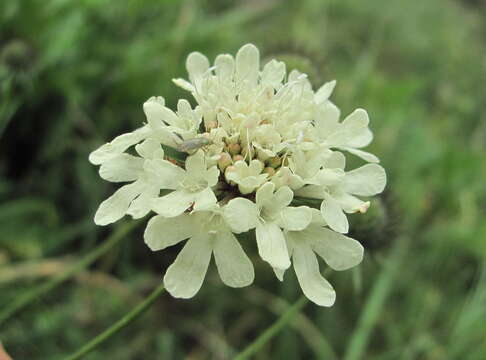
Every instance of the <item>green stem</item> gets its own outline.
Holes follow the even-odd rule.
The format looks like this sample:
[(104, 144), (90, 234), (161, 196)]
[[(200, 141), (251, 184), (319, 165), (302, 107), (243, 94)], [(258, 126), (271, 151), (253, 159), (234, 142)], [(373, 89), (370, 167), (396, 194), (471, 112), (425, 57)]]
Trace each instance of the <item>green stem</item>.
[(108, 339), (133, 321), (147, 310), (164, 291), (163, 282), (143, 301), (109, 328), (97, 336), (86, 344), (73, 354), (67, 357), (65, 360), (76, 360), (81, 358), (103, 343)]
[(292, 305), (276, 322), (267, 329), (258, 337), (241, 352), (233, 360), (241, 360), (250, 358), (250, 356), (254, 355), (261, 348), (280, 331), (284, 328), (287, 324), (304, 306), (308, 301), (306, 297), (302, 295), (297, 302)]
[(8, 319), (19, 311), (68, 279), (80, 272), (112, 248), (119, 242), (132, 230), (140, 223), (138, 222), (131, 222), (122, 225), (104, 242), (87, 254), (78, 262), (70, 267), (65, 271), (57, 275), (45, 283), (41, 284), (26, 292), (0, 311), (0, 324), (4, 323)]

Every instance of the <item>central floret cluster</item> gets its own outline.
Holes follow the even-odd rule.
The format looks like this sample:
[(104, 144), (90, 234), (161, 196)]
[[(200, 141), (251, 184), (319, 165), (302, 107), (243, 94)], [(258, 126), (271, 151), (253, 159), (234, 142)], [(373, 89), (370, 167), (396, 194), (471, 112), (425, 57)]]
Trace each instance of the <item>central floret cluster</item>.
[[(212, 67), (204, 55), (196, 52), (189, 55), (186, 64), (190, 79), (174, 79), (176, 84), (191, 93), (197, 104), (193, 109), (187, 100), (179, 100), (176, 113), (166, 106), (163, 97), (151, 97), (143, 106), (148, 123), (131, 133), (123, 134), (90, 154), (90, 162), (100, 166), (100, 177), (113, 182), (128, 182), (101, 204), (95, 216), (95, 223), (104, 225), (117, 221), (126, 214), (138, 219), (152, 211), (158, 214), (149, 221), (145, 233), (145, 241), (152, 250), (160, 250), (184, 240), (188, 240), (173, 264), (168, 269), (164, 278), (166, 288), (175, 297), (189, 298), (195, 295), (202, 285), (212, 254), (222, 281), (229, 286), (240, 287), (252, 284), (254, 277), (253, 266), (234, 234), (248, 233), (256, 238), (260, 257), (272, 267), (277, 277), (282, 281), (285, 270), (293, 265), (300, 285), (306, 296), (318, 305), (331, 306), (335, 299), (334, 288), (321, 276), (316, 253), (334, 270), (344, 270), (356, 265), (362, 260), (363, 248), (358, 242), (344, 235), (349, 229), (346, 213), (366, 212), (370, 204), (356, 196), (371, 196), (382, 192), (386, 182), (385, 172), (375, 156), (360, 149), (372, 141), (367, 112), (359, 108), (340, 122), (340, 111), (329, 99), (336, 81), (328, 82), (314, 92), (306, 75), (294, 70), (287, 75), (284, 63), (272, 59), (261, 69), (258, 49), (250, 44), (242, 47), (234, 58), (230, 55), (218, 55)], [(345, 152), (358, 156), (369, 163), (351, 171), (345, 171)], [(304, 205), (309, 198), (322, 200), (319, 210)], [(127, 152), (134, 145), (136, 156)]]

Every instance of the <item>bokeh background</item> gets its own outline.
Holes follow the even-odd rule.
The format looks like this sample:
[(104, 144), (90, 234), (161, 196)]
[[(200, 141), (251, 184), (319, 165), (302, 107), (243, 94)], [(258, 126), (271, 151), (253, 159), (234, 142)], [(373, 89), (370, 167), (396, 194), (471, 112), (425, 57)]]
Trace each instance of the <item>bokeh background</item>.
[[(372, 201), (372, 209), (365, 215), (352, 215), (352, 235), (366, 246), (366, 257), (362, 265), (352, 271), (329, 275), (339, 294), (335, 306), (329, 309), (307, 304), (303, 312), (257, 354), (254, 359), (486, 359), (486, 217), (486, 121), (484, 109), (486, 102), (486, 2), (479, 0), (403, 0), (207, 1), (0, 0), (0, 311), (34, 287), (61, 273), (131, 219), (101, 229), (91, 221), (98, 204), (115, 189), (101, 179), (87, 160), (89, 152), (115, 136), (140, 126), (144, 120), (141, 104), (152, 95), (163, 95), (171, 106), (185, 94), (170, 82), (173, 77), (185, 77), (184, 61), (188, 53), (197, 49), (213, 59), (217, 53), (234, 52), (244, 43), (254, 42), (265, 57), (287, 61), (288, 67), (308, 73), (315, 87), (334, 78), (339, 81), (333, 99), (345, 114), (360, 106), (368, 110), (375, 139), (369, 149), (380, 157), (389, 177), (386, 193)], [(255, 285), (240, 290), (223, 287), (213, 265), (200, 292), (193, 300), (176, 300), (165, 294), (146, 314), (85, 358), (90, 359), (228, 359), (248, 344), (297, 299), (301, 291), (291, 270), (280, 284), (269, 268), (259, 260), (253, 244), (243, 245), (255, 260), (256, 278)], [(174, 260), (179, 248), (152, 254), (143, 242), (144, 219), (119, 244), (86, 270), (41, 297), (0, 326), (0, 339), (14, 359), (62, 359), (125, 314), (159, 284), (166, 268)]]

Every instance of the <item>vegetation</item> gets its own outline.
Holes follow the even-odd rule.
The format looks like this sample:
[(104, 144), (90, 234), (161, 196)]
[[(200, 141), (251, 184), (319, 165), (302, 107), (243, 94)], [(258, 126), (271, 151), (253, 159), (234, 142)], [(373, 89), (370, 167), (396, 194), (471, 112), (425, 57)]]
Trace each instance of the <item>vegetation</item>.
[[(13, 359), (63, 359), (124, 316), (160, 285), (163, 273), (180, 248), (153, 254), (143, 242), (144, 222), (130, 220), (105, 228), (95, 226), (92, 219), (98, 204), (113, 191), (112, 185), (101, 180), (86, 158), (93, 149), (122, 132), (133, 129), (144, 121), (141, 105), (150, 95), (163, 95), (171, 106), (184, 94), (170, 80), (185, 75), (184, 60), (188, 53), (197, 49), (209, 55), (236, 51), (242, 44), (253, 41), (267, 58), (275, 57), (308, 74), (316, 86), (331, 78), (339, 80), (333, 98), (346, 114), (358, 106), (368, 110), (375, 139), (370, 150), (380, 156), (389, 176), (386, 194), (372, 202), (372, 207), (366, 215), (353, 215), (352, 236), (362, 242), (367, 250), (364, 263), (353, 271), (330, 274), (339, 296), (333, 308), (320, 308), (309, 303), (297, 303), (304, 309), (268, 341), (260, 342), (255, 359), (483, 359), (486, 352), (486, 223), (485, 219), (486, 189), (486, 119), (484, 114), (486, 70), (485, 62), (486, 6), (482, 1), (437, 0), (417, 1), (398, 0), (212, 1), (13, 0), (0, 2), (0, 320), (0, 339)], [(248, 288), (231, 289), (222, 285), (214, 268), (210, 269), (205, 285), (195, 298), (184, 302), (163, 294), (144, 314), (93, 351), (85, 359), (226, 359), (235, 356), (274, 323), (301, 295), (292, 270), (283, 286), (264, 263), (255, 260), (256, 283)], [(96, 259), (89, 257), (94, 248), (110, 240), (114, 246)], [(3, 316), (27, 296), (25, 306), (10, 317)], [(112, 241), (116, 233), (123, 233), (122, 240)], [(256, 259), (256, 248), (245, 249)], [(70, 270), (73, 277), (61, 278)]]

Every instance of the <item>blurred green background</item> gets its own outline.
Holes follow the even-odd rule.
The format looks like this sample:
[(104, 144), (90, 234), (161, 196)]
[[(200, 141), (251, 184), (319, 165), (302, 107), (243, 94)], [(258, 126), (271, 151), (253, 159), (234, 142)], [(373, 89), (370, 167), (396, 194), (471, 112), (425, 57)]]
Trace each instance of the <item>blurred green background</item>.
[[(338, 295), (336, 304), (329, 309), (308, 304), (289, 326), (265, 346), (254, 359), (486, 359), (486, 216), (486, 119), (484, 114), (486, 73), (486, 2), (479, 0), (403, 0), (207, 1), (9, 0), (0, 2), (0, 310), (29, 290), (59, 274), (119, 228), (124, 222), (105, 228), (96, 227), (91, 219), (99, 203), (115, 189), (101, 179), (87, 160), (89, 152), (120, 133), (134, 129), (144, 121), (141, 105), (151, 95), (163, 95), (171, 106), (185, 94), (170, 82), (173, 77), (185, 77), (184, 61), (188, 53), (198, 49), (213, 59), (217, 53), (233, 52), (249, 41), (258, 45), (264, 58), (277, 58), (309, 74), (314, 86), (333, 79), (339, 80), (333, 99), (345, 114), (357, 107), (368, 109), (375, 138), (370, 150), (380, 157), (389, 177), (386, 194), (373, 200), (369, 214), (352, 216), (352, 235), (367, 248), (365, 261), (356, 270), (330, 274)], [(254, 244), (245, 244), (256, 265), (256, 284), (245, 289), (224, 288), (212, 266), (201, 291), (193, 300), (176, 300), (166, 294), (141, 318), (85, 358), (90, 359), (229, 359), (271, 324), (302, 292), (290, 270), (283, 285), (276, 280), (269, 267), (258, 260)], [(0, 339), (14, 359), (62, 359), (125, 314), (159, 283), (165, 270), (178, 253), (178, 248), (152, 254), (143, 242), (144, 220), (117, 246), (88, 269), (40, 298), (0, 326)]]

